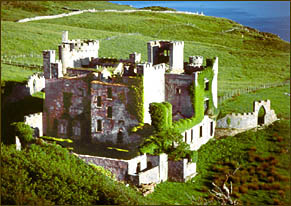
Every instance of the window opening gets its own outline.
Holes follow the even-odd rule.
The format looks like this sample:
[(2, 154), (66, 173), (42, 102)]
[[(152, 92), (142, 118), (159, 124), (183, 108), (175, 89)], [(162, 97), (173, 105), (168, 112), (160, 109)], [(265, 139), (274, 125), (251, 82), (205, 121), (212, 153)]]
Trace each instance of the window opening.
[(112, 88), (108, 88), (107, 91), (107, 98), (112, 99)]
[(203, 129), (201, 125), (200, 127), (200, 137), (202, 137), (203, 133)]
[(102, 131), (102, 121), (101, 120), (97, 120), (97, 131), (100, 131), (98, 132)]
[(206, 81), (205, 84), (205, 90), (208, 91), (209, 91), (209, 81)]
[(213, 122), (211, 122), (210, 125), (210, 136), (214, 135), (213, 134), (213, 128), (214, 130), (213, 126)]
[(98, 96), (97, 99), (97, 107), (101, 107), (102, 103), (101, 98), (101, 96)]
[(108, 118), (112, 118), (112, 107), (108, 107), (107, 110), (107, 116)]

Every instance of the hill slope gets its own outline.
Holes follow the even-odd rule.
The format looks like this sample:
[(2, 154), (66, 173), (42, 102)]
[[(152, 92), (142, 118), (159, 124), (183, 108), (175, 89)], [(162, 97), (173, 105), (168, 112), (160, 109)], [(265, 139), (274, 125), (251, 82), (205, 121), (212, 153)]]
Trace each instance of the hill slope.
[[(12, 56), (31, 53), (40, 54), (42, 50), (49, 49), (56, 49), (61, 40), (61, 34), (63, 30), (68, 30), (70, 39), (78, 38), (81, 39), (100, 39), (100, 56), (112, 56), (120, 58), (126, 58), (129, 53), (134, 51), (142, 53), (142, 60), (146, 62), (146, 42), (150, 40), (159, 39), (180, 40), (185, 41), (185, 61), (189, 60), (187, 56), (200, 55), (210, 59), (214, 56), (218, 56), (220, 60), (219, 65), (219, 93), (220, 95), (234, 88), (244, 88), (251, 85), (266, 83), (283, 81), (290, 78), (289, 70), (290, 64), (290, 44), (273, 35), (261, 32), (241, 25), (228, 19), (203, 16), (180, 14), (170, 14), (154, 12), (138, 12), (126, 13), (108, 12), (88, 13), (56, 19), (36, 21), (24, 23), (18, 23), (7, 20), (13, 20), (12, 14), (8, 12), (7, 5), (2, 8), (2, 18), (1, 39), (2, 43), (1, 47), (2, 55)], [(17, 60), (42, 64), (42, 58), (28, 58)], [(88, 9), (91, 5), (86, 2), (86, 6), (81, 4), (74, 4), (75, 7)], [(112, 4), (105, 2), (99, 2), (103, 8), (107, 8)], [(47, 2), (37, 2), (38, 7), (47, 7)], [(63, 3), (55, 7), (59, 9), (66, 4)], [(4, 72), (10, 68), (3, 67)], [(33, 12), (32, 16), (39, 13)], [(13, 7), (11, 11), (13, 11), (17, 8)], [(29, 12), (26, 10), (22, 9), (21, 11)], [(73, 7), (72, 4), (66, 7)]]

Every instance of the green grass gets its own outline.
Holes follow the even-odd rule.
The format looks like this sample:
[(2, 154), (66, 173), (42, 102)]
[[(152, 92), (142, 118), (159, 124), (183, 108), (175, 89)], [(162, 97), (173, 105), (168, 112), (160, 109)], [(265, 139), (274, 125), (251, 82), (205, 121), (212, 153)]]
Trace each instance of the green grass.
[[(70, 39), (100, 39), (100, 45), (99, 56), (108, 56), (120, 58), (127, 58), (129, 53), (136, 51), (142, 53), (142, 61), (147, 61), (147, 52), (146, 43), (150, 40), (161, 39), (180, 40), (185, 41), (185, 52), (184, 59), (188, 62), (188, 56), (197, 55), (202, 55), (206, 59), (215, 56), (219, 56), (219, 62), (218, 91), (220, 95), (235, 89), (259, 85), (265, 83), (281, 82), (290, 79), (290, 44), (277, 38), (271, 36), (267, 37), (260, 33), (252, 30), (248, 32), (244, 30), (244, 27), (228, 19), (203, 16), (197, 16), (181, 14), (166, 14), (146, 12), (125, 13), (103, 12), (98, 13), (87, 13), (79, 15), (49, 20), (44, 20), (25, 23), (17, 23), (9, 21), (2, 21), (1, 36), (2, 43), (1, 48), (2, 54), (10, 56), (18, 54), (28, 54), (30, 53), (41, 54), (42, 50), (49, 49), (53, 49), (57, 50), (57, 45), (60, 43), (62, 31), (68, 30)], [(24, 62), (42, 64), (42, 58), (25, 58)], [(78, 4), (79, 7), (91, 7), (94, 2), (90, 3), (86, 2)], [(240, 28), (234, 32), (222, 32), (234, 27)], [(38, 2), (39, 7), (47, 7), (49, 3), (43, 3)], [(8, 18), (12, 18), (12, 14), (2, 14)], [(61, 3), (57, 2), (54, 8), (59, 8)], [(101, 4), (109, 6), (106, 2), (96, 2)], [(67, 7), (73, 7), (69, 3)], [(243, 33), (244, 38), (240, 37)], [(108, 40), (109, 37), (113, 37), (112, 39)], [(3, 73), (7, 72), (4, 68)]]
[(4, 2), (1, 2), (2, 9), (1, 14), (1, 19), (5, 21), (14, 21), (25, 18), (37, 16), (52, 15), (71, 12), (69, 9), (78, 9), (83, 10), (96, 8), (94, 9), (98, 10), (112, 9), (117, 10), (128, 10), (133, 8), (126, 5), (117, 5), (109, 2), (101, 1), (41, 1), (43, 2), (35, 1), (8, 1)]
[(1, 65), (1, 71), (6, 71), (1, 73), (1, 82), (9, 81), (20, 82), (26, 82), (29, 76), (36, 72), (40, 72), (37, 70), (27, 69), (20, 67), (10, 65), (2, 64)]
[(219, 116), (223, 116), (227, 114), (232, 112), (237, 113), (252, 112), (253, 110), (253, 101), (258, 100), (264, 100), (268, 99), (271, 100), (271, 109), (274, 109), (276, 114), (277, 114), (278, 118), (290, 119), (290, 96), (286, 95), (285, 93), (291, 94), (290, 93), (290, 84), (284, 86), (272, 88), (265, 89), (261, 89), (253, 93), (249, 93), (240, 95), (241, 96), (236, 96), (222, 103), (219, 107), (221, 111), (221, 115)]

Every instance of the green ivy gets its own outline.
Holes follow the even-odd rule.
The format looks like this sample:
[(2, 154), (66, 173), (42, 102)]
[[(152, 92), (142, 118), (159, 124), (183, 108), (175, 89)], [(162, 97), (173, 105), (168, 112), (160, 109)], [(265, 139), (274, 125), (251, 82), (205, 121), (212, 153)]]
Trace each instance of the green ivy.
[(127, 81), (124, 81), (122, 77), (118, 76), (114, 76), (114, 81), (117, 83), (121, 83), (127, 85), (129, 89), (128, 98), (128, 104), (126, 104), (126, 108), (128, 112), (132, 115), (136, 117), (139, 122), (142, 123), (144, 122), (144, 97), (143, 80), (143, 76), (132, 76), (128, 77)]
[(171, 104), (167, 102), (162, 102), (164, 103), (151, 103), (149, 109), (149, 111), (151, 115), (152, 125), (155, 129), (157, 131), (161, 131), (169, 129), (172, 125), (172, 106)]
[(63, 103), (66, 114), (67, 113), (69, 112), (69, 109), (71, 105), (72, 93), (64, 92), (63, 93)]
[[(140, 147), (140, 152), (145, 153), (156, 155), (163, 153), (167, 153), (170, 159), (179, 160), (179, 159), (188, 157), (193, 162), (197, 162), (198, 157), (198, 153), (195, 151), (191, 151), (188, 144), (183, 141), (183, 136), (180, 134), (198, 124), (203, 120), (205, 113), (212, 118), (216, 118), (219, 112), (213, 103), (212, 91), (210, 88), (212, 88), (212, 83), (214, 75), (213, 68), (214, 59), (208, 59), (206, 63), (206, 68), (202, 71), (198, 73), (198, 84), (192, 83), (189, 88), (194, 114), (191, 118), (181, 119), (172, 123), (172, 117), (171, 104), (166, 102), (164, 103), (152, 103), (150, 106), (150, 111), (152, 120), (152, 124), (155, 129), (155, 133), (143, 142)], [(205, 97), (209, 99), (209, 106), (207, 111), (204, 111), (204, 101)], [(209, 90), (207, 92), (205, 89), (205, 79), (209, 80)], [(173, 142), (175, 142), (178, 146), (174, 148)]]
[(14, 126), (15, 131), (15, 135), (18, 136), (19, 139), (22, 144), (25, 145), (32, 142), (34, 140), (33, 133), (34, 135), (34, 130), (28, 125), (23, 122), (15, 122), (10, 125)]
[(203, 120), (204, 116), (204, 98), (209, 98), (209, 107), (206, 113), (214, 118), (216, 118), (219, 112), (217, 108), (214, 106), (213, 102), (212, 93), (211, 89), (208, 90), (210, 91), (205, 91), (204, 78), (205, 80), (205, 78), (209, 80), (209, 88), (211, 88), (212, 88), (212, 82), (214, 75), (214, 73), (212, 69), (212, 64), (209, 64), (213, 61), (208, 60), (208, 64), (209, 66), (205, 68), (202, 72), (198, 73), (198, 83), (196, 86), (194, 81), (189, 89), (190, 89), (191, 100), (192, 106), (193, 104), (194, 113), (193, 117), (185, 119), (181, 119), (175, 122), (173, 122), (173, 129), (179, 131), (179, 132), (183, 132), (189, 129), (198, 124)]

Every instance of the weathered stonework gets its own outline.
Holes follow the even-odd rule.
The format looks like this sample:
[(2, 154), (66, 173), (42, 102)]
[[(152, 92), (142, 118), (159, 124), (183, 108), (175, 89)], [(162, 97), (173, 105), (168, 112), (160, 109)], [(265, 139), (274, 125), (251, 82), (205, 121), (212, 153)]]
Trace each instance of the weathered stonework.
[[(276, 114), (275, 114), (274, 110), (271, 110), (271, 105), (270, 100), (267, 100), (263, 101), (254, 101), (253, 106), (253, 112), (249, 113), (243, 113), (234, 114), (236, 113), (228, 114), (222, 118), (217, 121), (217, 127), (220, 128), (225, 128), (244, 129), (251, 129), (256, 127), (261, 124), (263, 125), (268, 125), (272, 123), (277, 120)], [(259, 111), (261, 107), (264, 109), (264, 115), (261, 123), (259, 121)]]
[(34, 129), (35, 131), (35, 136), (39, 137), (42, 136), (43, 136), (43, 126), (42, 117), (42, 113), (34, 113), (36, 114), (32, 114), (25, 116), (24, 117), (24, 123), (28, 125)]
[[(55, 51), (51, 50), (43, 51), (45, 86), (46, 99), (44, 104), (43, 125), (44, 135), (63, 137), (94, 144), (111, 145), (126, 148), (130, 151), (135, 151), (144, 137), (130, 130), (140, 123), (151, 123), (151, 117), (149, 111), (150, 104), (154, 102), (160, 103), (167, 101), (172, 104), (173, 110), (172, 119), (178, 120), (191, 118), (198, 114), (199, 118), (192, 128), (181, 130), (185, 142), (190, 145), (190, 150), (196, 150), (214, 136), (214, 132), (216, 124), (214, 117), (208, 115), (209, 97), (217, 109), (217, 91), (218, 57), (213, 61), (207, 60), (206, 67), (202, 66), (203, 58), (194, 56), (190, 57), (188, 62), (184, 62), (184, 42), (172, 41), (148, 41), (148, 62), (140, 64), (141, 56), (137, 53), (129, 54), (129, 59), (98, 58), (99, 42), (96, 40), (69, 40), (67, 32), (63, 32), (62, 43), (59, 47), (59, 60), (55, 60)], [(196, 175), (196, 163), (192, 163), (185, 159), (178, 161), (169, 161), (166, 153), (158, 156), (141, 155), (129, 160), (124, 160), (84, 155), (78, 155), (82, 160), (101, 166), (115, 174), (118, 180), (130, 181), (138, 185), (152, 183), (158, 183), (168, 179), (184, 182)], [(203, 79), (204, 83), (203, 88), (198, 81), (199, 75), (207, 68), (209, 79)], [(204, 112), (194, 108), (193, 101), (203, 102), (204, 106)], [(195, 100), (193, 88), (200, 90), (199, 100)]]
[(185, 158), (179, 161), (175, 161), (169, 160), (168, 162), (169, 164), (168, 169), (169, 171), (168, 176), (170, 181), (183, 182), (185, 182), (189, 180), (194, 177), (197, 173), (196, 172), (196, 163), (190, 162), (186, 159)]

